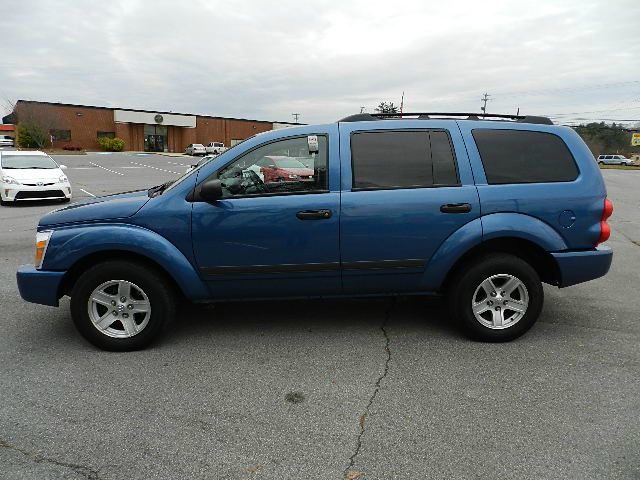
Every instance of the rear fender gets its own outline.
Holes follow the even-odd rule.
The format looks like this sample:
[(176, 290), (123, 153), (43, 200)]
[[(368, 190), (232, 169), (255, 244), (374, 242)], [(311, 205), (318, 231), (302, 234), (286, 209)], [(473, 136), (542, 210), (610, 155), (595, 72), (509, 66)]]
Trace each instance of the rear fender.
[(512, 237), (525, 239), (539, 246), (547, 252), (553, 252), (565, 250), (568, 248), (564, 240), (559, 233), (546, 223), (532, 216), (518, 213), (496, 213), (481, 217), (483, 231), (482, 240), (485, 241), (503, 237)]
[(480, 217), (466, 224), (457, 230), (446, 239), (438, 248), (427, 264), (423, 278), (420, 285), (421, 290), (430, 291), (436, 291), (440, 290), (448, 273), (462, 256), (473, 248), (481, 243), (482, 237), (482, 226)]
[(422, 290), (431, 291), (440, 291), (450, 271), (463, 256), (482, 243), (490, 240), (502, 238), (518, 238), (526, 240), (537, 245), (547, 252), (554, 252), (567, 250), (566, 244), (560, 235), (550, 226), (538, 219), (528, 215), (513, 213), (497, 213), (478, 218), (460, 228), (444, 241), (428, 262), (423, 279), (420, 286)]

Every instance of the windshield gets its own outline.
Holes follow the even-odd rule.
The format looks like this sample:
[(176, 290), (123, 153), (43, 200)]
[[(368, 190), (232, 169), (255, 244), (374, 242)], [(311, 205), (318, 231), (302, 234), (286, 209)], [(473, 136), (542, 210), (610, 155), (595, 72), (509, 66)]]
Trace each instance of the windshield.
[(4, 169), (52, 169), (59, 168), (56, 162), (51, 157), (44, 155), (1, 155), (1, 167)]

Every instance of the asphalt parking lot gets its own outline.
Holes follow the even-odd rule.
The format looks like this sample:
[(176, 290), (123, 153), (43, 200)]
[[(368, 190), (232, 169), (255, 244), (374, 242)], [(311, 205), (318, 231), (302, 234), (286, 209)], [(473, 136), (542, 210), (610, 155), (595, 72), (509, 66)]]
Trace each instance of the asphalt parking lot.
[[(40, 216), (60, 205), (31, 203), (0, 208), (0, 477), (8, 479), (188, 479), (293, 479), (544, 478), (640, 478), (640, 196), (640, 171), (604, 170), (604, 176), (615, 207), (610, 244), (615, 250), (612, 271), (603, 279), (561, 290), (545, 286), (546, 302), (540, 320), (526, 336), (508, 344), (470, 343), (451, 325), (442, 303), (417, 298), (246, 303), (183, 308), (162, 341), (146, 351), (118, 354), (96, 350), (74, 331), (66, 298), (58, 309), (23, 302), (18, 295), (14, 272), (20, 263), (32, 263), (35, 227)], [(156, 185), (183, 173), (191, 159), (158, 155), (92, 154), (83, 156), (57, 156), (58, 161), (67, 165), (75, 199)]]

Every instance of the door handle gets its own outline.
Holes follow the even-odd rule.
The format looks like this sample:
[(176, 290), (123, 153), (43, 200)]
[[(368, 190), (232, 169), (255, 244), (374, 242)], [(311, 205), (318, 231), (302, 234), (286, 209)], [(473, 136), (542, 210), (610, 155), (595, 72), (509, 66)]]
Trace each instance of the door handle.
[(445, 204), (440, 207), (440, 211), (443, 213), (466, 213), (470, 212), (472, 208), (469, 203), (457, 203), (455, 204)]
[(323, 209), (319, 210), (311, 210), (301, 211), (296, 214), (297, 218), (301, 220), (312, 220), (329, 219), (332, 215), (331, 210)]

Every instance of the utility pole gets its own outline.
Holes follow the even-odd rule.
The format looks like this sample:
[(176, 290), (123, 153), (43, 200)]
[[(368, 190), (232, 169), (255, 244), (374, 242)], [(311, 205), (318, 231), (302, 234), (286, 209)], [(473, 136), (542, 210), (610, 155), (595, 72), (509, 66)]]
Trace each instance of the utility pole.
[(364, 109), (366, 108), (365, 106), (361, 106), (360, 108), (360, 112), (361, 114), (364, 113)]
[(292, 113), (292, 115), (294, 118), (294, 122), (297, 123), (298, 123), (298, 120), (301, 114), (299, 113)]
[(483, 114), (486, 114), (486, 106), (488, 101), (490, 101), (490, 96), (486, 91), (481, 99), (482, 103), (483, 101), (483, 105), (481, 108)]

